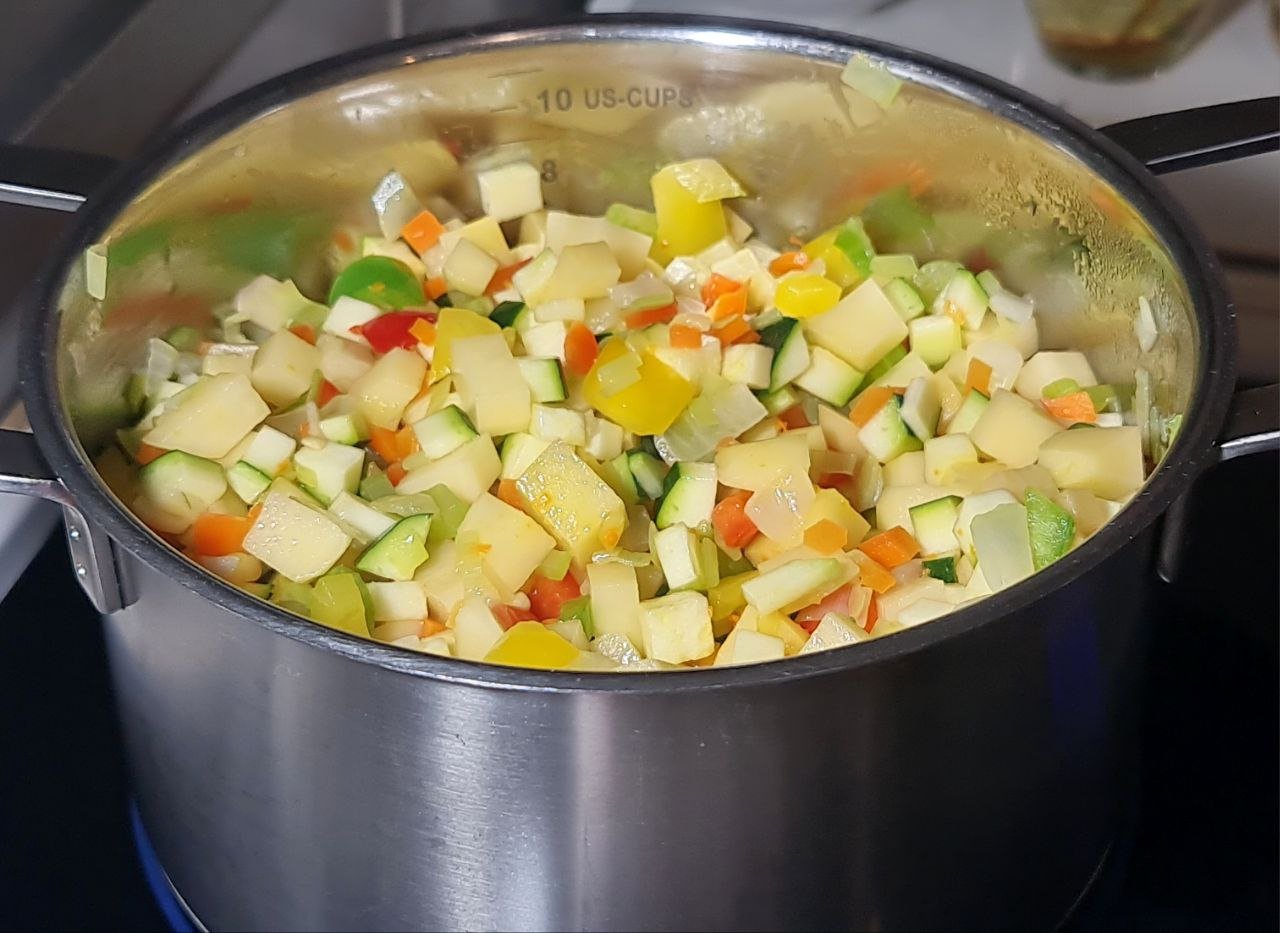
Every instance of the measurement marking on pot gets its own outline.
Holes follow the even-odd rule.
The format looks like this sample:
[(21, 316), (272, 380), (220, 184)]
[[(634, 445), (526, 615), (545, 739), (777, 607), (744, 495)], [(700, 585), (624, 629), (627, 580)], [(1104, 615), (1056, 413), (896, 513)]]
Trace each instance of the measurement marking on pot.
[(543, 89), (535, 96), (542, 113), (569, 112), (581, 108), (592, 110), (630, 109), (635, 110), (645, 109), (688, 108), (693, 105), (693, 97), (687, 89), (676, 85), (649, 85), (574, 87), (563, 86)]

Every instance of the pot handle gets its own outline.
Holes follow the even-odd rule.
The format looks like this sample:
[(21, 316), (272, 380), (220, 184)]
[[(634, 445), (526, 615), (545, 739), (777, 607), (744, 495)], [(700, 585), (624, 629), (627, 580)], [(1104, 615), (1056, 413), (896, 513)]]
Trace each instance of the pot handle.
[(1208, 106), (1132, 119), (1099, 128), (1101, 132), (1141, 161), (1153, 173), (1158, 175), (1227, 161), (1280, 149), (1280, 97), (1274, 96)]
[(0, 493), (14, 493), (46, 499), (58, 503), (63, 510), (68, 544), (77, 578), (96, 609), (105, 615), (131, 605), (134, 599), (125, 585), (125, 577), (116, 559), (114, 543), (104, 533), (91, 527), (79, 510), (69, 491), (45, 461), (31, 433), (0, 428)]
[[(1217, 463), (1252, 454), (1280, 450), (1280, 384), (1240, 390), (1232, 398), (1222, 435), (1216, 445)], [(1165, 515), (1157, 559), (1157, 573), (1167, 583), (1174, 583), (1179, 573), (1193, 492), (1189, 490), (1173, 502)]]
[(102, 155), (13, 144), (0, 144), (0, 202), (66, 212), (75, 212), (118, 166), (116, 160)]

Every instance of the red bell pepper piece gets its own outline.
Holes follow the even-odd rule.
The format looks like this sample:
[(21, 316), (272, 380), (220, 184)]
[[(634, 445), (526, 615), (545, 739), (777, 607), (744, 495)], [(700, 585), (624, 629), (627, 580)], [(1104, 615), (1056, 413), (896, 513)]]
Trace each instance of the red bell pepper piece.
[(381, 315), (364, 324), (352, 329), (365, 337), (375, 352), (386, 353), (395, 348), (414, 349), (420, 341), (409, 331), (417, 321), (422, 320), (435, 324), (438, 316), (436, 312), (422, 311), (392, 311)]

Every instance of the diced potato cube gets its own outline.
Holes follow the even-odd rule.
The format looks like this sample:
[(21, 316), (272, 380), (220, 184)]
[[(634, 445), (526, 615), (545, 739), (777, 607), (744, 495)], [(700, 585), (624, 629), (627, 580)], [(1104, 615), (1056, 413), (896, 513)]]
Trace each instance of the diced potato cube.
[(908, 336), (908, 327), (877, 283), (869, 278), (847, 295), (832, 309), (803, 321), (806, 336), (814, 343), (835, 354), (860, 371), (866, 372), (890, 350)]
[(281, 407), (294, 402), (310, 389), (314, 373), (320, 366), (321, 353), (316, 347), (287, 330), (280, 330), (267, 339), (259, 348), (253, 359), (250, 378), (254, 388), (264, 400), (274, 407)]
[(516, 481), (517, 488), (526, 505), (526, 509), (580, 565), (586, 565), (595, 551), (611, 549), (616, 546), (626, 525), (626, 506), (613, 490), (569, 447), (562, 443), (553, 443), (534, 461)]
[(592, 616), (598, 637), (613, 634), (625, 636), (637, 651), (644, 645), (640, 622), (640, 605), (636, 569), (624, 564), (605, 562), (588, 564), (586, 571)]
[(1062, 430), (1056, 421), (1025, 399), (1008, 391), (998, 389), (968, 435), (978, 449), (992, 458), (1015, 468), (1026, 466), (1035, 463), (1042, 443)]
[(936, 486), (943, 486), (951, 481), (951, 476), (957, 466), (963, 463), (978, 464), (978, 453), (967, 435), (956, 434), (930, 438), (924, 442), (923, 458), (924, 462), (924, 481)]
[(785, 645), (781, 638), (744, 628), (740, 624), (730, 632), (716, 654), (713, 666), (733, 666), (771, 661), (781, 659), (785, 653)]
[(554, 548), (555, 542), (534, 520), (521, 511), (485, 492), (472, 504), (458, 529), (459, 538), (469, 534), (473, 535), (483, 551), (482, 566), (487, 576), (513, 595)]
[(471, 596), (462, 601), (453, 622), (453, 629), (455, 637), (455, 652), (457, 657), (470, 660), (482, 660), (503, 635), (503, 630), (483, 597)]
[(378, 622), (404, 620), (414, 620), (419, 622), (427, 617), (427, 608), (425, 592), (419, 583), (412, 581), (403, 582), (372, 582), (367, 584), (374, 611), (374, 620)]
[(640, 603), (640, 621), (646, 657), (674, 664), (700, 659), (710, 655), (715, 648), (709, 606), (705, 595), (697, 592), (680, 592)]
[(193, 455), (214, 459), (221, 459), (270, 413), (270, 409), (253, 388), (247, 375), (230, 373), (202, 378), (181, 393), (174, 407), (159, 414), (152, 427), (143, 437), (144, 443), (166, 450), (181, 450)]
[(446, 260), (443, 269), (443, 276), (449, 289), (464, 292), (471, 295), (482, 295), (499, 266), (498, 261), (468, 239), (460, 239)]
[(426, 491), (436, 485), (444, 485), (466, 502), (471, 503), (479, 499), (501, 475), (501, 461), (489, 435), (481, 434), (442, 457), (409, 471), (397, 486), (397, 492), (407, 494)]
[(1038, 463), (1049, 471), (1057, 485), (1065, 489), (1086, 489), (1105, 499), (1124, 500), (1143, 484), (1144, 476), (1140, 429), (1132, 426), (1110, 428), (1085, 428), (1061, 432), (1048, 440), (1040, 447)]
[(316, 347), (320, 354), (320, 362), (319, 367), (324, 378), (341, 391), (346, 393), (357, 379), (370, 369), (375, 361), (372, 350), (366, 345), (327, 334), (320, 334)]
[(293, 582), (307, 582), (325, 573), (342, 557), (352, 540), (337, 524), (324, 514), (273, 488), (264, 498), (261, 511), (244, 540), (243, 550)]
[(725, 486), (756, 491), (771, 487), (784, 475), (808, 476), (810, 462), (810, 450), (806, 438), (793, 432), (779, 437), (747, 443), (727, 445), (716, 452), (715, 460), (719, 482)]
[(610, 247), (604, 241), (566, 246), (560, 251), (557, 263), (539, 298), (543, 302), (566, 298), (583, 299), (606, 297), (609, 289), (618, 283), (620, 276), (620, 267)]
[(421, 356), (412, 351), (397, 347), (382, 357), (363, 375), (352, 384), (349, 394), (356, 400), (358, 410), (370, 424), (390, 429), (396, 428), (406, 407), (419, 393), (427, 373), (427, 365)]
[(458, 391), (464, 402), (474, 413), (474, 425), (481, 432), (499, 436), (524, 431), (528, 429), (531, 394), (511, 351), (501, 334), (487, 334), (454, 340), (452, 344), (452, 369)]
[(543, 197), (539, 170), (530, 163), (520, 162), (481, 172), (476, 176), (483, 212), (498, 222), (510, 220), (541, 210), (543, 205)]
[(1097, 379), (1088, 360), (1083, 353), (1072, 351), (1040, 351), (1029, 358), (1017, 375), (1014, 387), (1018, 394), (1034, 401), (1040, 401), (1045, 386), (1061, 379), (1071, 378), (1083, 388), (1097, 385)]

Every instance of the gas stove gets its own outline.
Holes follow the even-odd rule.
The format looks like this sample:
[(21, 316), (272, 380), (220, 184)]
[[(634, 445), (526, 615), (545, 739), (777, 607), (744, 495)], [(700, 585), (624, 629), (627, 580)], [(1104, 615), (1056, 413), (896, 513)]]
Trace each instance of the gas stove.
[[(1144, 736), (1144, 761), (1131, 831), (1069, 921), (1077, 929), (1148, 929), (1277, 926), (1276, 595), (1273, 582), (1248, 572), (1255, 553), (1268, 568), (1277, 552), (1277, 458), (1273, 455), (1232, 462), (1213, 472), (1196, 492), (1183, 579), (1159, 590)], [(10, 751), (0, 769), (0, 927), (188, 928), (132, 813), (96, 616), (72, 580), (63, 540), (52, 532), (58, 512), (41, 504), (0, 495), (0, 620), (0, 730)], [(212, 17), (187, 4), (132, 2), (110, 6), (49, 0), (44, 42), (57, 24), (80, 24), (42, 54), (0, 56), (0, 87), (35, 88), (30, 96), (0, 91), (0, 132), (10, 139), (128, 156), (153, 130), (283, 70), (392, 35), (575, 6), (478, 0), (468, 5), (420, 2), (352, 4), (331, 0), (238, 3)], [(596, 0), (591, 11), (661, 10), (794, 20), (921, 49), (1009, 80), (1097, 125), (1156, 112), (1276, 93), (1277, 53), (1261, 2), (1246, 4), (1167, 72), (1137, 82), (1107, 83), (1070, 75), (1043, 55), (1022, 5), (1008, 0), (879, 0), (811, 0), (784, 6), (752, 0), (668, 4)], [(1171, 193), (1188, 207), (1223, 259), (1241, 316), (1241, 380), (1251, 385), (1277, 381), (1280, 156), (1268, 155), (1164, 178)], [(63, 226), (60, 217), (0, 205), (0, 308), (7, 307)], [(0, 411), (19, 424), (12, 362), (0, 358)], [(12, 314), (0, 314), (0, 352), (14, 352)], [(101, 115), (104, 87), (114, 89), (117, 114), (113, 121)]]

